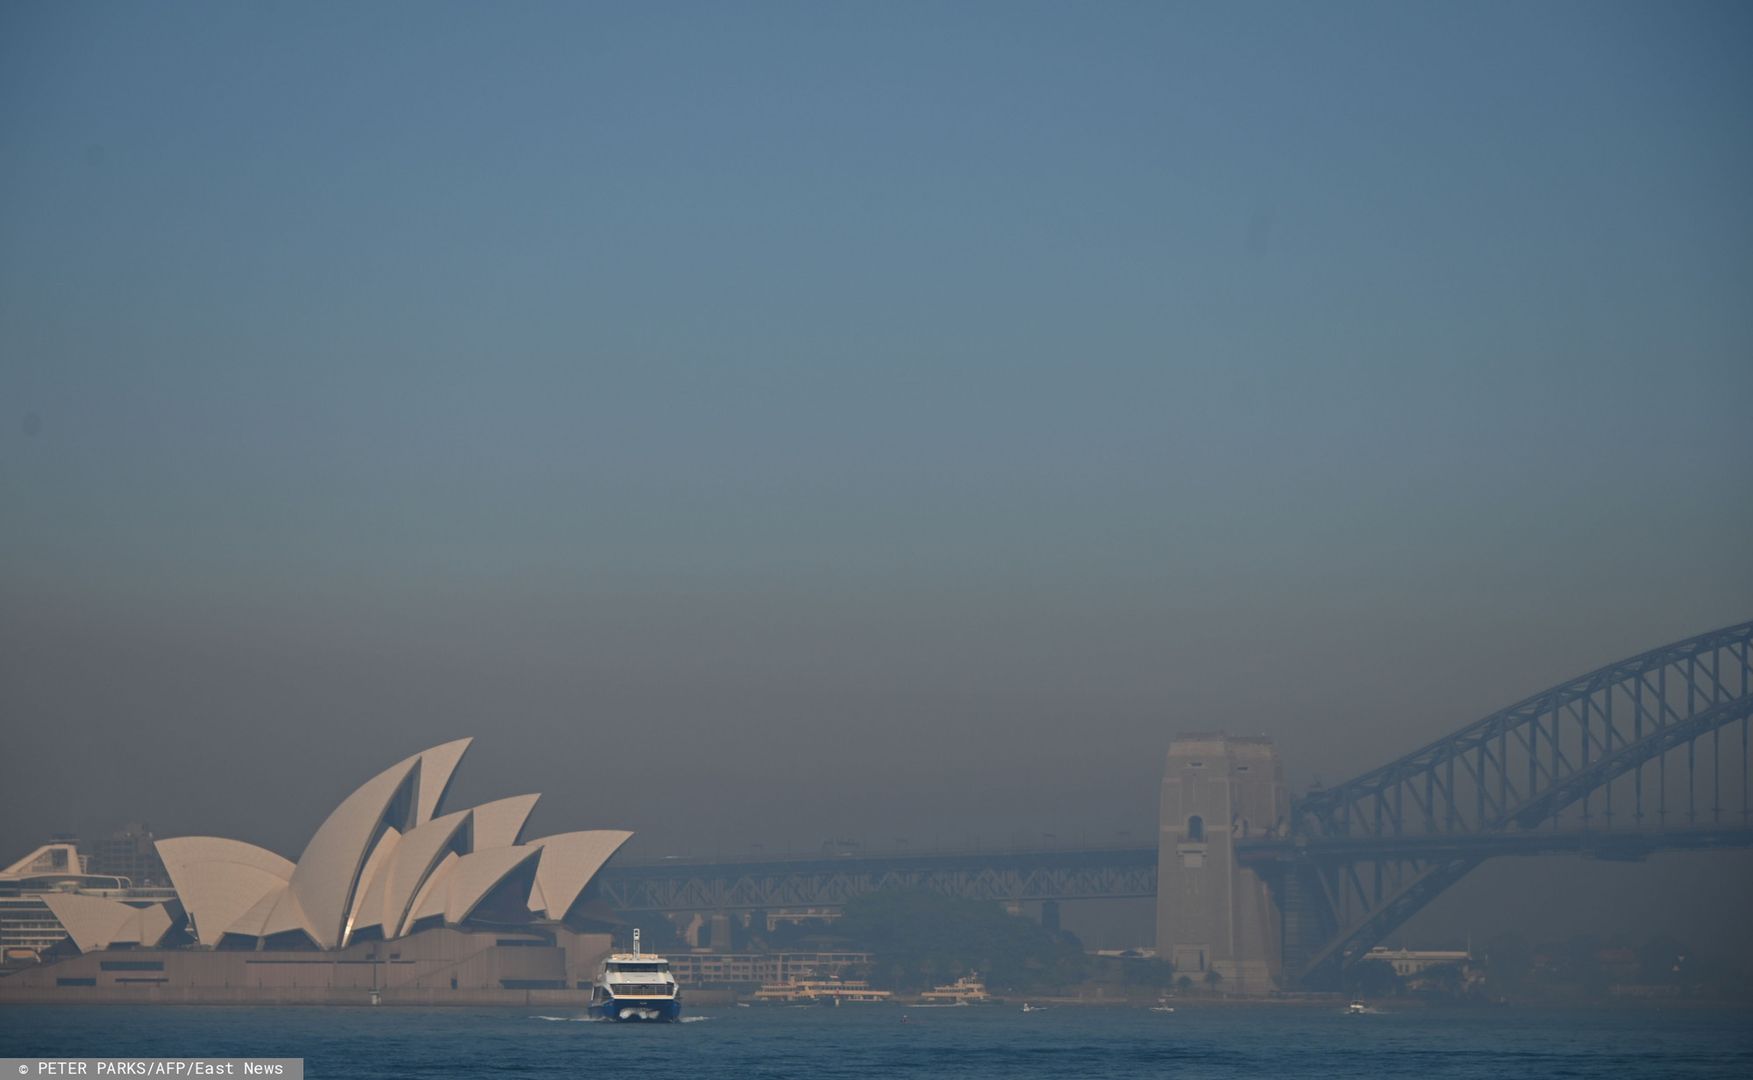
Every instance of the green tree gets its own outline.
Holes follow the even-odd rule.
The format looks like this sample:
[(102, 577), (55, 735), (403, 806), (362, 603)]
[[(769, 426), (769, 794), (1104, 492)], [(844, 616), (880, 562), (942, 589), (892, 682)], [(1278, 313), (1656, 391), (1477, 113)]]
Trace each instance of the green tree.
[(1348, 992), (1367, 997), (1383, 997), (1398, 993), (1401, 985), (1401, 978), (1390, 963), (1379, 959), (1363, 959), (1346, 969), (1344, 981)]
[(1568, 939), (1557, 950), (1557, 981), (1568, 984), (1574, 992), (1592, 996), (1600, 996), (1606, 993), (1607, 981), (1599, 960), (1601, 941), (1590, 934)]
[(1087, 972), (1087, 961), (1075, 936), (1048, 930), (1030, 920), (1006, 914), (1000, 905), (948, 897), (928, 891), (885, 890), (853, 899), (834, 930), (854, 946), (873, 953), (873, 981), (900, 989), (915, 989), (949, 982), (972, 971), (982, 974), (993, 988), (1006, 991), (1043, 990), (1081, 981)]
[(1125, 981), (1131, 984), (1161, 989), (1173, 985), (1175, 981), (1175, 969), (1171, 963), (1158, 959), (1141, 959), (1124, 961), (1121, 969)]
[(1515, 989), (1527, 980), (1533, 968), (1533, 950), (1525, 938), (1513, 932), (1494, 937), (1482, 946), (1480, 953), (1487, 986), (1494, 992), (1501, 993)]
[(1646, 942), (1638, 949), (1639, 981), (1646, 984), (1661, 985), (1673, 985), (1679, 983), (1684, 961), (1689, 951), (1684, 945), (1672, 937), (1663, 935), (1653, 938)]

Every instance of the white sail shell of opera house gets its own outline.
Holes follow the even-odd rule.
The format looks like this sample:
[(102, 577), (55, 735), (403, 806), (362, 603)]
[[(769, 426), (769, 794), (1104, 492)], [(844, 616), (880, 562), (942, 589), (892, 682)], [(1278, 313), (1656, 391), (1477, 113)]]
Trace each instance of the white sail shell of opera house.
[[(493, 848), (460, 856), (449, 875), (443, 915), (446, 924), (463, 924), (500, 884), (511, 879), (518, 870), (532, 864), (541, 855), (541, 849), (532, 845), (504, 848)], [(523, 887), (523, 899), (527, 900), (529, 884)]]
[[(303, 929), (320, 948), (338, 948), (345, 929), (345, 920), (369, 852), (388, 826), (404, 832), (420, 823), (420, 808), (436, 806), (437, 799), (424, 797), (421, 772), (424, 757), (432, 756), (439, 784), (446, 783), (468, 741), (463, 739), (410, 758), (377, 775), (342, 802), (323, 823), (301, 854), (288, 886), (304, 917)], [(295, 928), (285, 922), (265, 929), (266, 934), (285, 932)]]
[(504, 798), (472, 808), (472, 826), (475, 842), (480, 848), (517, 845), (530, 814), (540, 797), (534, 793)]
[(267, 896), (287, 886), (295, 864), (274, 853), (242, 841), (213, 837), (185, 837), (158, 841), (155, 846), (185, 909), (190, 912), (197, 939), (202, 945), (217, 945), (224, 932)]
[(541, 912), (549, 919), (561, 919), (572, 908), (591, 880), (617, 849), (631, 837), (633, 833), (613, 830), (594, 830), (555, 835), (531, 841), (532, 845), (541, 847), (544, 857), (537, 869), (535, 887), (530, 896), (530, 909)]
[(109, 948), (113, 945), (155, 946), (172, 928), (173, 922), (164, 905), (134, 906), (108, 898), (71, 893), (48, 893), (43, 896), (44, 901), (81, 951), (87, 952)]
[(370, 886), (356, 889), (343, 934), (343, 946), (356, 932), (373, 925), (381, 927), (381, 910), (384, 900), (384, 886), (388, 877), (387, 865), (399, 848), (402, 835), (399, 830), (392, 827), (386, 829), (368, 857), (361, 875), (361, 881), (370, 882)]
[(426, 821), (404, 835), (392, 829), (385, 833), (374, 855), (384, 854), (386, 860), (373, 875), (368, 862), (368, 888), (364, 889), (360, 912), (349, 929), (349, 936), (377, 927), (386, 938), (400, 933), (418, 889), (445, 854), (463, 842), (459, 835), (469, 823), (472, 811), (460, 811)]

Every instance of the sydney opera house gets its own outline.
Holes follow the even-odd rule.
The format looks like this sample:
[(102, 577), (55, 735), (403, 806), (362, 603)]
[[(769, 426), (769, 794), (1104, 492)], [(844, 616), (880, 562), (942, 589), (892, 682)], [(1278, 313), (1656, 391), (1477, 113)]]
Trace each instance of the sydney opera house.
[(413, 755), (366, 781), (327, 816), (295, 862), (242, 840), (189, 836), (158, 841), (157, 849), (174, 887), (175, 899), (147, 905), (76, 892), (45, 892), (42, 897), (69, 934), (69, 947), (37, 967), (0, 980), (0, 999), (212, 1001), (397, 1002), (527, 1000), (533, 992), (587, 992), (597, 961), (608, 951), (613, 914), (591, 898), (590, 881), (631, 832), (587, 829), (525, 840), (524, 827), (539, 795), (520, 795), (445, 813), (443, 796), (471, 740), (462, 738)]

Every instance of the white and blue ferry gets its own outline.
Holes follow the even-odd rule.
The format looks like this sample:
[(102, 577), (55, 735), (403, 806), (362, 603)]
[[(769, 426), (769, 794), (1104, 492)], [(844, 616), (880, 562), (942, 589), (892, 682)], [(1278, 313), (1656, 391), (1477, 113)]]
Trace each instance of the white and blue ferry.
[(634, 929), (632, 953), (613, 953), (604, 960), (593, 988), (590, 1008), (591, 1014), (618, 1021), (677, 1021), (681, 1015), (681, 993), (666, 958), (641, 953), (639, 929)]

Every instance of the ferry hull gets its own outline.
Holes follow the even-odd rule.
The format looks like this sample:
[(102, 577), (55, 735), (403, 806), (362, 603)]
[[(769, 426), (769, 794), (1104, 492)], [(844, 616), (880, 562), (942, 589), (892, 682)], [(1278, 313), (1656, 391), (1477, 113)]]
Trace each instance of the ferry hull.
[(592, 1013), (606, 1019), (625, 1022), (671, 1022), (679, 1020), (681, 1015), (681, 1002), (679, 998), (667, 1000), (634, 999), (617, 1001), (613, 998), (591, 1006)]

